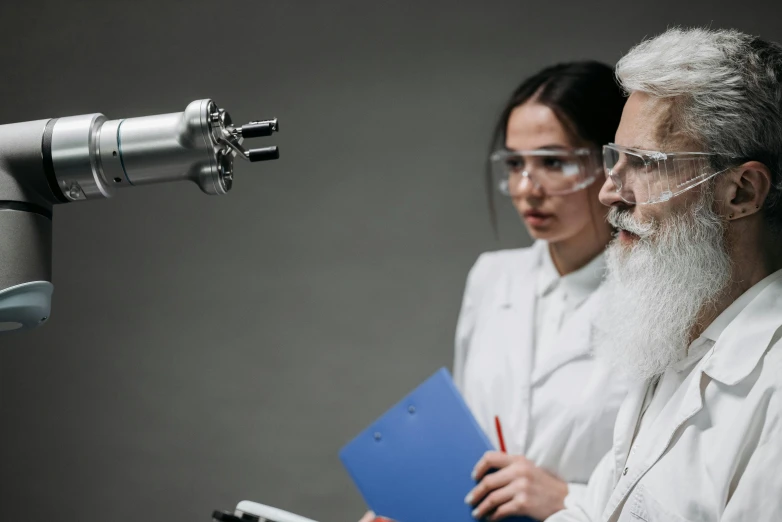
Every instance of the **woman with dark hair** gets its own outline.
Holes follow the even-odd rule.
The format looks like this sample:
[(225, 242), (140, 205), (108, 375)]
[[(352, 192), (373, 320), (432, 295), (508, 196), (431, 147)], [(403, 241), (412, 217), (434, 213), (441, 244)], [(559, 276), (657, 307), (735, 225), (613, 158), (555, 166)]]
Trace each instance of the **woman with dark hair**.
[(475, 507), (474, 517), (492, 520), (519, 515), (542, 520), (565, 507), (565, 502), (581, 494), (593, 469), (611, 446), (615, 418), (626, 386), (590, 355), (590, 319), (595, 312), (604, 269), (603, 252), (613, 233), (605, 218), (608, 209), (599, 204), (598, 194), (603, 183), (601, 146), (612, 141), (620, 120), (625, 98), (609, 66), (593, 61), (562, 64), (550, 67), (527, 79), (517, 88), (500, 116), (492, 145), (489, 199), (494, 219), (494, 187), (510, 198), (535, 243), (529, 248), (483, 253), (470, 271), (457, 327), (454, 378), (479, 423), (500, 448), (495, 422), (500, 418), (507, 452), (489, 452), (476, 464), (475, 478), (479, 483), (465, 501)]
[[(478, 485), (465, 497), (476, 519), (498, 520), (518, 516), (544, 521), (582, 493), (593, 469), (612, 446), (613, 425), (626, 388), (604, 365), (590, 356), (591, 317), (597, 312), (597, 300), (605, 267), (603, 252), (613, 233), (605, 218), (608, 209), (599, 204), (598, 194), (603, 183), (601, 146), (612, 141), (626, 100), (609, 66), (591, 61), (555, 65), (529, 78), (517, 88), (503, 110), (493, 138), (491, 160), (487, 174), (490, 206), (495, 227), (494, 189), (509, 197), (535, 241), (529, 248), (483, 253), (469, 272), (456, 333), (454, 378), (477, 421), (502, 452), (489, 452), (475, 465), (474, 478)], [(498, 439), (497, 418), (502, 429), (504, 442)], [(373, 520), (369, 512), (361, 522)]]

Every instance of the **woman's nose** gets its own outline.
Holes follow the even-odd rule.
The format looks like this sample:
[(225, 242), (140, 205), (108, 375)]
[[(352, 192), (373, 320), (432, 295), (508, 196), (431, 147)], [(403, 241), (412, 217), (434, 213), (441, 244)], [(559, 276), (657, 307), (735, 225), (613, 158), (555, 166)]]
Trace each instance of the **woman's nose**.
[(516, 179), (512, 179), (511, 191), (511, 195), (523, 197), (542, 196), (542, 188), (538, 182), (525, 170), (520, 175), (516, 176)]

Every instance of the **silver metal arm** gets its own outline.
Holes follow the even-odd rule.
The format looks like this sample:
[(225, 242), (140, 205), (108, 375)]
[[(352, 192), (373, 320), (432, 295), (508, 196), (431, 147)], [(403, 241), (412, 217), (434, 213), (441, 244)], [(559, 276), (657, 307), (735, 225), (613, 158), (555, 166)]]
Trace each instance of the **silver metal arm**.
[(183, 112), (109, 121), (102, 113), (0, 125), (0, 332), (35, 327), (48, 320), (51, 304), (51, 261), (52, 207), (56, 204), (110, 197), (120, 188), (187, 180), (194, 182), (207, 194), (224, 194), (231, 190), (233, 182), (233, 159), (237, 156), (252, 162), (277, 159), (280, 151), (274, 146), (247, 150), (243, 146), (244, 139), (268, 136), (278, 130), (277, 120), (257, 121), (235, 128), (229, 115), (210, 99), (191, 102)]
[(111, 196), (115, 190), (126, 187), (185, 180), (193, 181), (207, 194), (224, 194), (232, 188), (233, 158), (238, 155), (244, 159), (254, 161), (278, 158), (276, 146), (246, 151), (242, 146), (243, 128), (262, 126), (269, 129), (268, 135), (277, 130), (276, 120), (251, 124), (238, 128), (233, 127), (229, 115), (210, 100), (198, 100), (188, 105), (184, 112), (108, 121), (101, 113), (57, 119), (52, 125), (51, 154), (57, 185), (64, 196), (71, 201)]

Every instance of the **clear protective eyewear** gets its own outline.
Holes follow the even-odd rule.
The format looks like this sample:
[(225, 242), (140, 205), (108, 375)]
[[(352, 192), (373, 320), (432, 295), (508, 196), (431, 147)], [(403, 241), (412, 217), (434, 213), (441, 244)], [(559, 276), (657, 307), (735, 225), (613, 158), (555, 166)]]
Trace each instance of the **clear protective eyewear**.
[(534, 186), (542, 189), (548, 195), (563, 195), (579, 191), (590, 185), (602, 174), (599, 164), (599, 152), (593, 149), (583, 148), (576, 149), (499, 150), (490, 156), (492, 174), (495, 185), (502, 194), (510, 196), (518, 195), (525, 179)]
[(716, 169), (713, 161), (716, 157), (737, 158), (733, 155), (720, 153), (688, 152), (665, 153), (620, 146), (612, 143), (603, 147), (603, 159), (606, 176), (611, 179), (620, 198), (627, 203), (643, 205), (664, 202), (732, 168)]

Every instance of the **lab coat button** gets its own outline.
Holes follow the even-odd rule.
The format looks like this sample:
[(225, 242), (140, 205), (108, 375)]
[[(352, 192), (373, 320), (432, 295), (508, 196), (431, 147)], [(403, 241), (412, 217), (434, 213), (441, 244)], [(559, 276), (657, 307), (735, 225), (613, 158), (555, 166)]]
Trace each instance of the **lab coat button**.
[(622, 475), (623, 473), (623, 476), (627, 475), (628, 469), (630, 468), (625, 467), (627, 468), (624, 468)]

